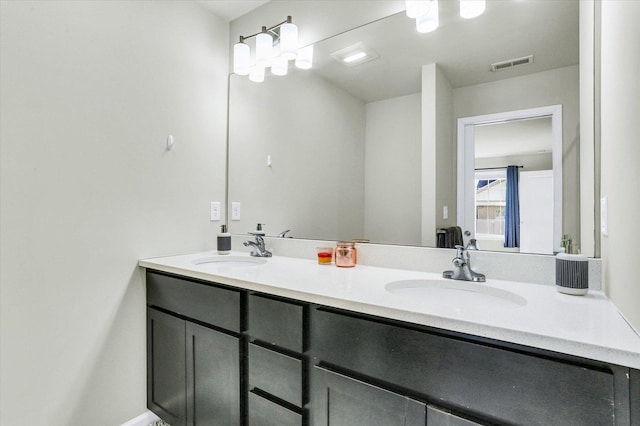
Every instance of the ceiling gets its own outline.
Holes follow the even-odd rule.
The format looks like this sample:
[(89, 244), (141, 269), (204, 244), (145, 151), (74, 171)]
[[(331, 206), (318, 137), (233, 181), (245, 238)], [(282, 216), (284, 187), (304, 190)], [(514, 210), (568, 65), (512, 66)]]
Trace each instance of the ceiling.
[(231, 21), (255, 9), (268, 2), (270, 0), (195, 0), (204, 6), (218, 16), (228, 21)]
[[(453, 88), (468, 86), (576, 64), (579, 63), (578, 0), (488, 0), (485, 13), (478, 18), (466, 20), (459, 17), (456, 1), (440, 1), (440, 26), (434, 32), (423, 34), (417, 32), (414, 21), (403, 12), (347, 32), (315, 44), (313, 69), (325, 78), (346, 89), (354, 96), (368, 102), (419, 92), (421, 85), (421, 69), (424, 64), (437, 63), (446, 76)], [(331, 57), (331, 53), (361, 42), (366, 48), (375, 50), (379, 58), (356, 66), (346, 67)], [(490, 72), (490, 64), (534, 54), (534, 63), (498, 72)]]

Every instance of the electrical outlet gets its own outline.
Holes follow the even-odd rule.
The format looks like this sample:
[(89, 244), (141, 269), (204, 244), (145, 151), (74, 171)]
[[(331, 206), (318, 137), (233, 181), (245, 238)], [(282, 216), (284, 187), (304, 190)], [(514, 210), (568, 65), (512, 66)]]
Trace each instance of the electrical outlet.
[(231, 220), (235, 221), (239, 221), (241, 217), (241, 206), (240, 202), (232, 202), (231, 207)]
[(443, 220), (447, 220), (449, 215), (448, 214), (448, 206), (444, 205), (446, 206), (443, 206)]
[(213, 221), (220, 221), (221, 219), (221, 203), (218, 201), (212, 201), (210, 207), (210, 220)]

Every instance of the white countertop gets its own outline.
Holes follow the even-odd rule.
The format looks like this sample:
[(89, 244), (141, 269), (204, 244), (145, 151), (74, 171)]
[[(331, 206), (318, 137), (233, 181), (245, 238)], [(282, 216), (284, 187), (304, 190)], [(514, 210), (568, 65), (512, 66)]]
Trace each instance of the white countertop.
[[(621, 316), (616, 308), (602, 292), (590, 291), (586, 296), (572, 296), (559, 293), (554, 286), (487, 279), (482, 285), (514, 293), (526, 299), (527, 303), (523, 306), (490, 307), (473, 299), (473, 295), (465, 295), (455, 303), (391, 293), (384, 288), (387, 283), (407, 279), (441, 279), (440, 274), (358, 265), (353, 268), (339, 268), (334, 265), (318, 265), (316, 261), (277, 256), (266, 259), (266, 263), (237, 266), (221, 263), (193, 264), (194, 260), (217, 255), (215, 251), (141, 260), (139, 266), (295, 299), (364, 313), (553, 351), (640, 369), (640, 338)], [(233, 256), (249, 257), (247, 253), (234, 252)]]

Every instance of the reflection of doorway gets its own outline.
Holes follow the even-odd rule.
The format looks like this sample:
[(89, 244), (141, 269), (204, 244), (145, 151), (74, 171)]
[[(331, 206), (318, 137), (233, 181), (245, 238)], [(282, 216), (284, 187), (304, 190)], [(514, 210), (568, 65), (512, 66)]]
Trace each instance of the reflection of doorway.
[(553, 240), (553, 174), (552, 170), (521, 172), (519, 185), (520, 189), (520, 233), (521, 239), (520, 252), (527, 253), (553, 254), (554, 247)]
[[(481, 249), (492, 250), (503, 250), (504, 220), (504, 172), (507, 165), (526, 166), (519, 170), (527, 182), (520, 182), (521, 191), (527, 191), (520, 203), (521, 248), (511, 248), (507, 250), (550, 254), (560, 242), (562, 225), (562, 138), (561, 105), (458, 119), (458, 224), (464, 229), (466, 239), (476, 238)], [(530, 179), (529, 172), (547, 170), (546, 179)]]

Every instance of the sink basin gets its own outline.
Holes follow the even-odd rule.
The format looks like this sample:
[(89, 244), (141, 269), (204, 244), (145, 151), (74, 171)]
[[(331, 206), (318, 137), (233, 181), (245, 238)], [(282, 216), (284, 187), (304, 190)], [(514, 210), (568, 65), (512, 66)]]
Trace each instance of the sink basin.
[(219, 255), (207, 257), (199, 258), (192, 261), (192, 264), (199, 265), (223, 266), (228, 267), (253, 267), (259, 265), (265, 264), (267, 260), (265, 258), (245, 256), (238, 256)]
[(504, 290), (490, 287), (484, 284), (455, 280), (435, 279), (415, 279), (391, 282), (385, 285), (385, 290), (390, 293), (415, 299), (432, 304), (447, 305), (456, 308), (471, 307), (475, 309), (480, 308), (500, 308), (509, 309), (521, 307), (527, 304), (526, 299), (514, 293)]

